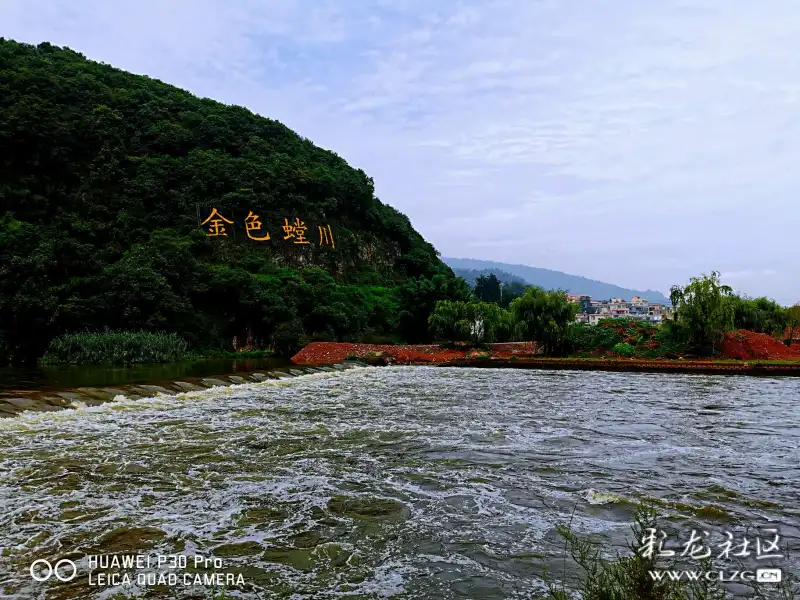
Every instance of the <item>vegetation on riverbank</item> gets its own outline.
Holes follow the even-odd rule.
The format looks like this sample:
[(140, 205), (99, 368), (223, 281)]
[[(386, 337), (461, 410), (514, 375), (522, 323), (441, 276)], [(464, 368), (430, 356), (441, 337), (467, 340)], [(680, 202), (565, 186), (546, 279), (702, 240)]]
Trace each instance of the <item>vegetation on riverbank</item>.
[[(491, 276), (482, 276), (477, 279), (472, 298), (465, 301), (442, 301), (437, 304), (428, 322), (435, 338), (450, 343), (457, 340), (468, 340), (473, 344), (513, 341), (534, 341), (544, 355), (584, 357), (596, 356), (653, 359), (719, 355), (725, 335), (738, 329), (778, 336), (800, 324), (800, 306), (786, 308), (766, 298), (747, 298), (733, 294), (730, 288), (721, 284), (718, 273), (693, 278), (686, 286), (673, 286), (671, 295), (676, 317), (658, 325), (632, 319), (616, 318), (602, 319), (596, 326), (574, 322), (579, 306), (569, 301), (565, 292), (544, 290), (530, 286), (503, 307), (500, 282)], [(788, 356), (790, 352), (773, 353), (778, 357)]]
[[(203, 99), (153, 79), (127, 73), (46, 43), (35, 46), (0, 39), (0, 153), (3, 163), (0, 178), (0, 360), (26, 361), (41, 357), (55, 337), (80, 332), (144, 330), (178, 335), (194, 353), (261, 348), (287, 355), (314, 339), (420, 342), (428, 338), (427, 317), (437, 299), (466, 299), (470, 292), (403, 215), (375, 197), (373, 179), (332, 152), (316, 146), (282, 124), (241, 108)], [(224, 235), (212, 236), (202, 222), (214, 207), (232, 222)], [(283, 225), (301, 219), (307, 245), (288, 235)], [(257, 215), (247, 226), (262, 226), (255, 233), (231, 216)], [(333, 243), (324, 244), (316, 227), (329, 226)]]
[(196, 360), (226, 358), (239, 359), (271, 357), (275, 355), (274, 350), (245, 350), (237, 351), (215, 350), (200, 352), (190, 352), (185, 341), (173, 333), (138, 331), (103, 331), (66, 334), (54, 338), (43, 356), (38, 362), (42, 365), (111, 365), (152, 364), (178, 362), (186, 360)]
[(188, 358), (187, 343), (175, 333), (136, 331), (123, 331), (121, 332), (86, 332), (60, 335), (52, 340), (40, 362), (45, 365), (62, 364), (132, 364), (177, 362)]

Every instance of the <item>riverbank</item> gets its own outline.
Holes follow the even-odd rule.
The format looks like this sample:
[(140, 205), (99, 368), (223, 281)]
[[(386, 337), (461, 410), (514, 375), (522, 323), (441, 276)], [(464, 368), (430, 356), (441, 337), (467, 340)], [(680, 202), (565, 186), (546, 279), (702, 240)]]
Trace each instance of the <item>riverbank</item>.
[(314, 366), (335, 363), (349, 358), (363, 360), (369, 364), (382, 365), (400, 364), (505, 368), (521, 368), (591, 370), (634, 372), (705, 373), (757, 375), (800, 375), (800, 359), (779, 361), (775, 360), (732, 360), (593, 358), (547, 358), (536, 355), (535, 346), (530, 343), (515, 343), (493, 344), (484, 349), (444, 348), (437, 345), (402, 346), (316, 342), (307, 346), (291, 359), (295, 365)]
[(292, 366), (248, 373), (243, 372), (213, 377), (186, 377), (179, 381), (157, 381), (108, 387), (81, 387), (57, 390), (27, 389), (12, 389), (0, 391), (0, 418), (13, 417), (25, 411), (44, 412), (95, 406), (121, 399), (135, 400), (160, 395), (173, 396), (182, 393), (205, 390), (206, 389), (290, 378), (313, 373), (338, 371), (363, 366), (359, 363), (349, 361), (329, 366), (309, 367)]
[(155, 378), (118, 385), (75, 386), (59, 388), (11, 387), (0, 390), (0, 418), (15, 416), (25, 411), (54, 411), (94, 406), (124, 398), (133, 400), (160, 395), (174, 395), (213, 388), (287, 378), (314, 373), (347, 369), (366, 365), (420, 365), (495, 368), (582, 370), (628, 372), (766, 375), (800, 375), (800, 360), (785, 361), (687, 360), (652, 360), (617, 358), (547, 358), (536, 355), (535, 345), (527, 342), (494, 344), (482, 349), (457, 347), (443, 348), (438, 345), (382, 345), (317, 342), (307, 346), (291, 359), (291, 364), (285, 367), (236, 372), (232, 374), (208, 376), (183, 376), (179, 379)]

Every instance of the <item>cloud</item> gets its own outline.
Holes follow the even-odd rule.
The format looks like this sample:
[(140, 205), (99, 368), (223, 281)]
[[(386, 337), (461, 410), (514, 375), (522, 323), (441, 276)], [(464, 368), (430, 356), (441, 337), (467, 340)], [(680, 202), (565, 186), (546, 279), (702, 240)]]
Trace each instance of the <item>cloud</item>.
[[(514, 262), (525, 256), (541, 265), (637, 288), (665, 289), (702, 272), (744, 273), (737, 282), (749, 291), (794, 303), (800, 296), (794, 237), (800, 228), (795, 171), (800, 159), (800, 61), (800, 7), (788, 0), (758, 3), (737, 0), (664, 0), (660, 2), (480, 0), (434, 3), (411, 0), (368, 0), (356, 3), (302, 0), (176, 0), (164, 2), (6, 0), (0, 9), (5, 35), (23, 41), (65, 44), (93, 58), (276, 118), (374, 176), (379, 197), (408, 214), (415, 226), (446, 255), (465, 255), (466, 239), (478, 258)], [(777, 273), (764, 276), (764, 264)]]

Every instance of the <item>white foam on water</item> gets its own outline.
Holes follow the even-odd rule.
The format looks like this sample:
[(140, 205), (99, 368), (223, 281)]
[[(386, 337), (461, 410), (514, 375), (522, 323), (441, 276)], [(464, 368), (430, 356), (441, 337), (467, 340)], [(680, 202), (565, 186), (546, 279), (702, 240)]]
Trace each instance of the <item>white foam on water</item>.
[[(327, 372), (139, 399), (117, 398), (117, 402), (58, 412), (28, 413), (0, 421), (0, 540), (15, 565), (60, 544), (62, 550), (96, 545), (104, 534), (120, 527), (153, 527), (166, 533), (155, 550), (170, 552), (180, 545), (207, 554), (227, 545), (254, 542), (271, 551), (289, 547), (299, 556), (308, 550), (297, 542), (299, 535), (323, 544), (335, 543), (358, 556), (335, 568), (320, 566), (323, 557), (313, 553), (310, 572), (256, 556), (226, 557), (226, 564), (272, 572), (301, 598), (346, 597), (345, 574), (359, 573), (363, 580), (356, 588), (371, 599), (392, 596), (445, 598), (446, 585), (431, 567), (454, 569), (453, 579), (479, 576), (496, 587), (496, 598), (521, 598), (538, 583), (534, 562), (525, 573), (488, 566), (481, 559), (521, 561), (510, 557), (560, 552), (555, 526), (570, 521), (575, 531), (615, 535), (629, 528), (629, 507), (621, 507), (624, 496), (655, 495), (678, 467), (703, 457), (711, 471), (720, 460), (734, 462), (730, 444), (719, 454), (664, 405), (699, 380), (665, 378), (663, 397), (647, 400), (654, 380), (626, 379), (634, 391), (611, 395), (603, 412), (586, 407), (586, 386), (593, 380), (608, 386), (603, 374), (558, 376), (511, 371), (394, 367)], [(634, 439), (619, 420), (641, 421), (644, 409), (671, 424), (672, 439)], [(748, 435), (745, 451), (772, 452), (771, 444)], [(354, 502), (355, 511), (331, 510), (331, 499), (343, 497)], [(37, 592), (20, 573), (10, 579), (16, 589)], [(433, 540), (442, 544), (442, 555), (417, 549)], [(775, 518), (774, 511), (745, 509), (752, 515)], [(787, 392), (786, 383), (772, 392), (777, 403)], [(723, 471), (719, 484), (730, 488)], [(625, 490), (623, 497), (604, 490)], [(245, 590), (243, 598), (259, 597)]]

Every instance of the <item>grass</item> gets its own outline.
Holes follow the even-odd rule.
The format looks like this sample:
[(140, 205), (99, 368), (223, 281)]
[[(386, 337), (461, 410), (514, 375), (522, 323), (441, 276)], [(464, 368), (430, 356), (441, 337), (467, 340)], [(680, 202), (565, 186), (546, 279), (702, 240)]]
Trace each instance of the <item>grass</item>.
[[(655, 581), (649, 573), (658, 570), (676, 570), (689, 569), (701, 571), (720, 570), (707, 559), (694, 563), (690, 566), (680, 565), (675, 560), (667, 561), (655, 552), (648, 558), (638, 552), (648, 529), (659, 531), (656, 509), (650, 505), (641, 504), (637, 510), (632, 528), (636, 543), (629, 544), (630, 556), (618, 556), (612, 560), (603, 558), (599, 549), (589, 540), (578, 537), (571, 529), (571, 523), (557, 527), (564, 540), (564, 568), (561, 582), (554, 581), (547, 572), (543, 575), (549, 591), (548, 598), (552, 600), (573, 600), (575, 593), (564, 586), (568, 559), (578, 567), (581, 574), (579, 590), (581, 600), (726, 600), (734, 597), (717, 581), (702, 580), (698, 581)], [(765, 586), (778, 594), (768, 597), (784, 600), (796, 600), (798, 596), (797, 581), (790, 572), (779, 586)], [(767, 600), (763, 588), (757, 584), (744, 582), (751, 590), (750, 599)]]
[(177, 335), (158, 332), (134, 331), (109, 331), (105, 332), (89, 332), (65, 334), (53, 339), (39, 363), (48, 365), (63, 364), (75, 365), (82, 364), (125, 364), (177, 362), (188, 358), (187, 343)]

